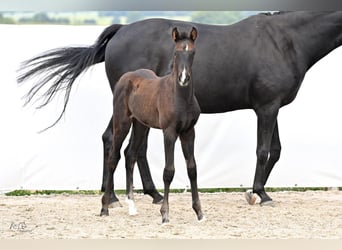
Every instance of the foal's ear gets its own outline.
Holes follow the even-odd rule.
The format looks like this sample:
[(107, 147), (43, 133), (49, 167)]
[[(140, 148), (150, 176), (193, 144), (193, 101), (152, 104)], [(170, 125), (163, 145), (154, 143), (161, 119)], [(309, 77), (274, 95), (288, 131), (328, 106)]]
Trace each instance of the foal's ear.
[(198, 33), (196, 28), (194, 27), (193, 27), (190, 33), (190, 37), (192, 41), (195, 41), (197, 37)]
[(173, 27), (172, 34), (172, 38), (176, 43), (179, 37), (179, 33), (176, 27), (174, 29)]

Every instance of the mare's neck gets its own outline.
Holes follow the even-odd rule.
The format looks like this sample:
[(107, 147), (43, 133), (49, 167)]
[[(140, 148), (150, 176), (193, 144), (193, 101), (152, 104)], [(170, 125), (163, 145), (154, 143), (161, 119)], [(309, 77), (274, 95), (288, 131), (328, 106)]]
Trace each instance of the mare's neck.
[(287, 30), (293, 41), (294, 46), (296, 46), (297, 51), (300, 55), (307, 70), (327, 54), (342, 44), (342, 11), (335, 12), (296, 12), (284, 14), (283, 17), (279, 16), (280, 25), (284, 25), (284, 29)]

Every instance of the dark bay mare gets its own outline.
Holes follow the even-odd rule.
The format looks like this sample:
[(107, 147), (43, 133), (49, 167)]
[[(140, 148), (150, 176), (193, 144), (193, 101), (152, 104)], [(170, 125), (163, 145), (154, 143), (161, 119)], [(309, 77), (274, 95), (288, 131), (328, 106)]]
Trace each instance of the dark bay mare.
[[(113, 143), (109, 158), (107, 180), (102, 202), (101, 215), (109, 215), (108, 209), (113, 195), (113, 175), (119, 161), (122, 144), (132, 126), (133, 139), (131, 143), (130, 153), (131, 157), (126, 157), (127, 183), (127, 196), (130, 205), (135, 210), (133, 199), (133, 170), (139, 149), (142, 145), (146, 132), (150, 127), (163, 129), (165, 158), (165, 166), (163, 174), (164, 188), (164, 198), (161, 209), (162, 223), (169, 222), (169, 189), (175, 173), (174, 160), (174, 153), (175, 143), (178, 137), (181, 141), (182, 149), (187, 165), (187, 170), (191, 185), (192, 199), (192, 206), (199, 220), (204, 219), (199, 199), (197, 184), (197, 173), (194, 155), (194, 144), (195, 134), (194, 127), (201, 112), (194, 93), (191, 68), (193, 63), (195, 52), (194, 43), (197, 37), (197, 31), (194, 27), (187, 33), (179, 33), (176, 27), (172, 29), (172, 39), (175, 43), (172, 69), (171, 73), (163, 77), (159, 77), (152, 71), (148, 69), (140, 69), (126, 73), (119, 79), (113, 92)], [(155, 44), (157, 50), (159, 44)]]
[[(59, 90), (66, 90), (64, 112), (74, 80), (86, 69), (92, 65), (104, 61), (107, 75), (112, 90), (123, 73), (141, 68), (151, 69), (158, 75), (165, 75), (171, 72), (173, 43), (169, 37), (172, 28), (192, 25), (196, 26), (200, 35), (196, 42), (196, 59), (192, 68), (195, 91), (202, 113), (219, 113), (243, 109), (253, 109), (257, 116), (257, 158), (253, 192), (260, 196), (262, 204), (266, 204), (272, 201), (264, 189), (267, 180), (275, 164), (279, 160), (281, 149), (277, 118), (278, 112), (281, 107), (292, 102), (296, 96), (306, 72), (320, 59), (342, 44), (342, 11), (330, 12), (318, 12), (301, 11), (297, 12), (283, 12), (271, 14), (261, 14), (252, 16), (232, 25), (222, 26), (186, 23), (178, 21), (158, 19), (146, 20), (126, 25), (113, 25), (105, 29), (96, 42), (88, 47), (67, 47), (47, 52), (24, 63), (19, 83), (35, 75), (47, 73), (46, 77), (36, 83), (27, 95), (29, 102), (44, 85), (52, 82), (51, 86), (45, 94), (46, 100), (41, 104), (46, 105)], [(146, 156), (148, 131), (137, 156), (137, 161), (145, 193), (153, 196), (153, 202), (159, 202), (162, 198), (155, 188), (150, 173)], [(104, 181), (107, 171), (107, 160), (112, 138), (112, 126), (111, 120), (103, 136), (104, 150)], [(129, 143), (126, 153), (133, 146)], [(111, 200), (118, 201), (114, 194)]]

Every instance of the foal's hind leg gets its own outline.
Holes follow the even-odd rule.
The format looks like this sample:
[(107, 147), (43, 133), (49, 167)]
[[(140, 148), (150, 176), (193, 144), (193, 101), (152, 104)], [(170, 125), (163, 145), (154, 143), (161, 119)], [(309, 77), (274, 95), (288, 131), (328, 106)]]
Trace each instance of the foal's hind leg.
[(130, 128), (131, 123), (129, 117), (123, 117), (121, 120), (117, 119), (119, 117), (114, 117), (114, 129), (113, 142), (110, 157), (109, 155), (107, 179), (106, 183), (105, 192), (102, 198), (102, 207), (100, 215), (109, 215), (108, 209), (110, 202), (110, 198), (113, 194), (114, 184), (114, 179), (113, 175), (120, 159), (120, 152), (122, 144), (128, 133)]
[[(153, 204), (159, 204), (163, 199), (163, 197), (157, 190), (152, 179), (146, 155), (147, 147), (148, 129), (144, 135), (144, 141), (138, 152), (137, 158), (137, 162), (143, 186), (144, 194), (150, 195), (153, 199)], [(108, 168), (108, 159), (110, 154), (110, 150), (112, 145), (112, 140), (113, 134), (112, 132), (113, 128), (112, 121), (112, 117), (102, 137), (104, 154), (103, 159), (103, 178), (101, 187), (101, 191), (104, 192), (106, 187)], [(110, 206), (116, 207), (121, 205), (114, 191), (113, 192), (110, 198)], [(127, 151), (131, 144), (131, 138), (126, 149)]]
[[(112, 145), (112, 139), (113, 135), (112, 130), (113, 128), (112, 117), (105, 131), (102, 136), (103, 146), (103, 178), (101, 187), (101, 191), (104, 192), (106, 187), (108, 171), (109, 168), (108, 163), (110, 152)], [(121, 206), (119, 200), (116, 196), (114, 190), (110, 198), (110, 206), (114, 207)]]
[(138, 214), (137, 213), (134, 203), (133, 186), (133, 172), (134, 166), (137, 160), (138, 151), (141, 146), (143, 142), (146, 131), (148, 131), (148, 127), (147, 127), (140, 123), (135, 119), (133, 121), (133, 125), (131, 135), (129, 147), (128, 146), (125, 150), (126, 168), (126, 196), (127, 194), (126, 201), (129, 206), (129, 214), (132, 215)]
[(194, 145), (195, 133), (194, 128), (193, 128), (188, 131), (184, 133), (181, 134), (180, 137), (182, 148), (183, 153), (186, 161), (187, 167), (188, 176), (190, 180), (192, 196), (192, 206), (196, 214), (199, 221), (203, 220), (204, 218), (202, 211), (198, 193), (197, 180), (197, 173), (196, 164), (194, 156)]

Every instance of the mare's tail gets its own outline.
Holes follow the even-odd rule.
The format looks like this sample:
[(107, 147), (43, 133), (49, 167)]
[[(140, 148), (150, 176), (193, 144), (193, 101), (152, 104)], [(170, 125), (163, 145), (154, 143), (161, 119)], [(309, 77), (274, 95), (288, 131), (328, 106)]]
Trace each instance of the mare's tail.
[[(37, 98), (42, 101), (38, 108), (41, 108), (48, 104), (55, 96), (61, 90), (65, 91), (64, 104), (62, 112), (58, 118), (49, 128), (55, 125), (62, 117), (66, 109), (70, 94), (71, 89), (77, 77), (89, 67), (93, 65), (104, 61), (105, 50), (108, 42), (123, 25), (115, 24), (108, 27), (103, 31), (94, 44), (88, 47), (69, 47), (59, 48), (47, 51), (22, 63), (18, 71), (19, 75), (17, 79), (18, 83), (21, 83), (36, 76), (45, 74), (47, 74), (38, 80), (25, 96), (25, 104), (29, 103), (40, 91), (43, 91), (42, 95)], [(50, 82), (50, 86), (45, 90), (42, 89)]]

